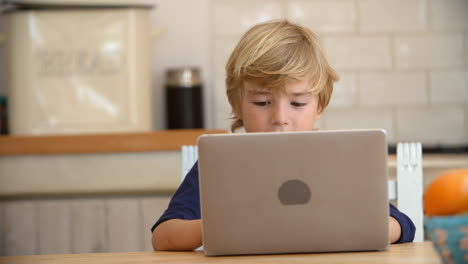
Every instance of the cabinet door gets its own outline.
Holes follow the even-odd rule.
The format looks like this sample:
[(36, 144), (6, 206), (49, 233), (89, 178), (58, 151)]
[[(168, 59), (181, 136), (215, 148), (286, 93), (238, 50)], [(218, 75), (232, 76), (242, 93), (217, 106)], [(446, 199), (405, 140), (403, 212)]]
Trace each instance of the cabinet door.
[(38, 214), (39, 247), (39, 254), (66, 254), (72, 252), (71, 239), (72, 232), (71, 201), (69, 200), (45, 200), (38, 203), (38, 208), (39, 216)]
[(22, 200), (18, 201), (5, 201), (3, 205), (3, 222), (2, 238), (4, 246), (3, 254), (7, 256), (18, 255), (28, 255), (39, 254), (37, 240), (38, 242), (38, 229), (36, 203), (33, 201)]
[(143, 224), (141, 213), (141, 207), (139, 199), (131, 198), (116, 198), (114, 199), (109, 199), (105, 201), (107, 214), (108, 246), (108, 252), (119, 252), (140, 251), (142, 247), (143, 243), (142, 233), (140, 228)]
[(72, 219), (73, 223), (72, 232), (72, 249), (73, 253), (88, 253), (107, 252), (107, 237), (105, 209), (105, 202), (101, 199), (80, 199), (72, 202)]

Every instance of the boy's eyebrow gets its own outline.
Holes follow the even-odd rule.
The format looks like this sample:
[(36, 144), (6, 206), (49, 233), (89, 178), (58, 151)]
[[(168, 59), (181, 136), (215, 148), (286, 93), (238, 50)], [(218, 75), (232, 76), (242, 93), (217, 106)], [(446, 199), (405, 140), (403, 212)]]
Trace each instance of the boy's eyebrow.
[[(266, 90), (249, 90), (248, 93), (250, 95), (270, 95), (271, 93), (270, 91)], [(311, 93), (309, 92), (297, 92), (289, 94), (294, 97), (298, 97), (308, 95)]]
[(292, 93), (292, 96), (298, 97), (301, 96), (308, 95), (311, 93), (309, 92), (299, 92), (295, 93)]
[(270, 95), (271, 93), (271, 92), (264, 90), (249, 90), (248, 93), (254, 95)]

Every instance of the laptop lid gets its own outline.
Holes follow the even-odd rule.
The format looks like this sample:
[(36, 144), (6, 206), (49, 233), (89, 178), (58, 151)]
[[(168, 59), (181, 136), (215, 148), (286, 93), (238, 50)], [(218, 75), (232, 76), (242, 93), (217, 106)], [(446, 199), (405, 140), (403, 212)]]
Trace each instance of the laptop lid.
[(387, 165), (387, 151), (386, 134), (384, 130), (344, 130), (304, 132), (228, 134), (201, 136), (198, 141), (201, 214), (203, 221), (203, 231), (204, 251), (208, 255), (271, 254), (282, 253), (354, 251), (383, 250), (389, 247), (388, 221), (389, 215)]

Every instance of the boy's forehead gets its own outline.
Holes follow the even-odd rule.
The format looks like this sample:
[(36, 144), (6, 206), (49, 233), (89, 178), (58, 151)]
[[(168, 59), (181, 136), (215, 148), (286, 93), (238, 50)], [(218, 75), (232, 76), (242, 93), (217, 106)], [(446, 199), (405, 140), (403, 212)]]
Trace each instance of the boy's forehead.
[(245, 81), (244, 84), (245, 91), (249, 94), (256, 94), (273, 93), (280, 92), (290, 94), (306, 94), (310, 93), (310, 82), (305, 80), (303, 81), (289, 81), (285, 83), (282, 87), (274, 87), (254, 81)]

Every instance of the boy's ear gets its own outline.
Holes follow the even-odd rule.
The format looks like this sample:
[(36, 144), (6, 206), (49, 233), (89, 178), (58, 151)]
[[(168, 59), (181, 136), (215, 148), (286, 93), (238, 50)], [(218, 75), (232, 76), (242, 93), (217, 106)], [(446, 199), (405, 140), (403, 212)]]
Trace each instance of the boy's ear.
[(317, 115), (315, 116), (315, 120), (318, 121), (321, 117), (322, 109), (323, 111), (322, 107), (318, 106)]

